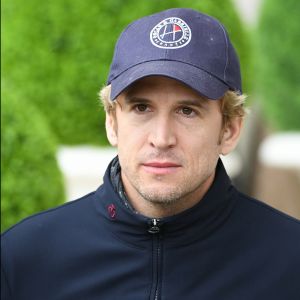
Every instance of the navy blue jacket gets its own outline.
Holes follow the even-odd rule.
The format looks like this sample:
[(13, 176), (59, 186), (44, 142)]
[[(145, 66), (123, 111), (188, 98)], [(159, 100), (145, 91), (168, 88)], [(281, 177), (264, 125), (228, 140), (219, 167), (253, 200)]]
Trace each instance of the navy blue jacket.
[(256, 200), (239, 193), (232, 185), (221, 163), (218, 163), (215, 181), (203, 199), (195, 206), (177, 215), (159, 220), (147, 218), (133, 212), (124, 205), (114, 190), (107, 171), (104, 180), (104, 184), (96, 191), (78, 200), (28, 218), (5, 232), (2, 237), (2, 300), (122, 300), (174, 300), (178, 299), (191, 300), (201, 299), (212, 300), (300, 300), (300, 222)]

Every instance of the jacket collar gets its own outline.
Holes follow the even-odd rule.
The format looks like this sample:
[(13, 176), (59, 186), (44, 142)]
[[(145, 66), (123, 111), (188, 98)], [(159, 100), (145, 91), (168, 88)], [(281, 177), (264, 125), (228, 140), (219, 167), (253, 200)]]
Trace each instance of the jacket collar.
[[(234, 191), (235, 191), (227, 174), (221, 160), (219, 159), (216, 170), (215, 180), (203, 198), (193, 207), (183, 212), (173, 216), (159, 219), (158, 225), (160, 229), (159, 233), (167, 240), (169, 245), (189, 244), (195, 240), (203, 238), (212, 231), (217, 229), (228, 217), (235, 203)], [(95, 194), (95, 204), (97, 212), (104, 218), (107, 229), (112, 231), (119, 238), (141, 247), (153, 236), (148, 231), (152, 223), (152, 219), (146, 217), (133, 211), (133, 210), (125, 206), (123, 201), (114, 187), (111, 181), (110, 171), (112, 160), (106, 171), (104, 178), (104, 183), (97, 190)]]

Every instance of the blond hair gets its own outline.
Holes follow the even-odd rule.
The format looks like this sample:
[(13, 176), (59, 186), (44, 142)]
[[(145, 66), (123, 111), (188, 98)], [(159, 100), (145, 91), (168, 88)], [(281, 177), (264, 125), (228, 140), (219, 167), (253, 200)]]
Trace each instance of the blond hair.
[[(247, 111), (245, 107), (245, 101), (247, 96), (243, 94), (239, 94), (234, 91), (228, 90), (221, 99), (221, 110), (223, 117), (223, 125), (226, 126), (232, 119), (237, 117), (242, 118), (246, 115)], [(116, 105), (116, 101), (112, 100), (110, 96), (111, 92), (111, 84), (102, 88), (99, 93), (100, 100), (104, 108), (107, 113), (111, 113), (115, 111)]]

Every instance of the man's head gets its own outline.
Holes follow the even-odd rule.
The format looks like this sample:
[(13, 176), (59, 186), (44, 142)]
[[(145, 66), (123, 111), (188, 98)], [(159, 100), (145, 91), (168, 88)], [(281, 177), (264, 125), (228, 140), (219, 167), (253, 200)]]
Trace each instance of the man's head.
[(122, 178), (125, 189), (135, 208), (146, 214), (145, 206), (172, 208), (167, 214), (172, 214), (192, 206), (202, 197), (212, 183), (217, 162), (220, 154), (227, 154), (234, 148), (239, 137), (244, 110), (243, 106), (244, 98), (241, 94), (241, 83), (238, 59), (223, 26), (213, 18), (189, 9), (171, 9), (136, 21), (125, 29), (117, 43), (108, 81), (108, 85), (100, 92), (107, 114), (106, 126), (108, 138), (111, 144), (118, 147)]

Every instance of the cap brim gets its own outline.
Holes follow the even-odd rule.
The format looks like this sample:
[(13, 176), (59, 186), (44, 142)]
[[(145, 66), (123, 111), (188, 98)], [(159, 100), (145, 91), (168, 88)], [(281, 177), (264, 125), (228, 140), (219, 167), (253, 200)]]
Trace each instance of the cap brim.
[(127, 70), (111, 81), (111, 99), (116, 99), (119, 94), (136, 81), (144, 77), (157, 75), (164, 76), (177, 80), (187, 85), (202, 95), (210, 99), (214, 99), (215, 100), (221, 98), (229, 88), (225, 83), (203, 70), (191, 65), (177, 61), (160, 60), (158, 61), (149, 61), (135, 66)]

